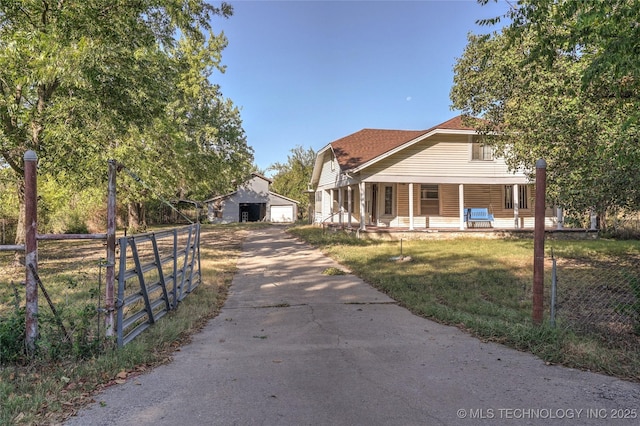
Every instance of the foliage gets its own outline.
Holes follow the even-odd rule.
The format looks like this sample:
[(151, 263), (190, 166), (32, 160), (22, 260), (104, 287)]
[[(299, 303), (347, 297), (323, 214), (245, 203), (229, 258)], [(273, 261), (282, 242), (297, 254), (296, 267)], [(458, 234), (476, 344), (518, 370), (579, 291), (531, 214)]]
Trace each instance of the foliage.
[[(620, 209), (640, 209), (640, 174), (636, 171), (640, 160), (639, 128), (637, 123), (638, 99), (637, 86), (619, 81), (601, 67), (604, 56), (603, 47), (596, 42), (597, 37), (585, 23), (581, 10), (585, 8), (593, 12), (600, 6), (589, 9), (590, 2), (566, 1), (561, 2), (529, 1), (522, 2), (507, 14), (513, 23), (498, 33), (483, 35), (469, 35), (469, 42), (461, 58), (457, 60), (451, 97), (454, 108), (462, 110), (463, 114), (484, 118), (476, 124), (485, 136), (484, 142), (495, 146), (512, 168), (533, 172), (536, 159), (544, 157), (547, 162), (548, 200), (570, 211), (579, 213), (595, 207), (604, 226), (606, 215), (615, 215)], [(638, 55), (625, 54), (628, 61), (637, 64)], [(636, 78), (629, 69), (624, 81)], [(616, 4), (626, 7), (630, 3), (622, 0)], [(555, 14), (557, 10), (565, 10), (561, 16)], [(566, 12), (572, 7), (576, 8), (573, 14)], [(600, 70), (597, 78), (595, 68)]]
[[(554, 63), (560, 55), (578, 55), (585, 60), (586, 65), (581, 74), (580, 80), (584, 88), (615, 97), (619, 102), (632, 97), (637, 101), (640, 84), (640, 70), (638, 66), (640, 49), (640, 11), (637, 0), (616, 0), (587, 2), (580, 0), (526, 0), (518, 2), (518, 7), (511, 9), (507, 16), (511, 21), (509, 32), (511, 43), (516, 44), (530, 33), (533, 39), (530, 61), (546, 64)], [(549, 28), (563, 27), (563, 31), (549, 31)], [(631, 117), (635, 122), (638, 118), (637, 111)], [(488, 0), (481, 0), (482, 4)]]
[(271, 187), (274, 192), (292, 199), (299, 201), (298, 210), (300, 218), (307, 218), (309, 203), (308, 185), (311, 179), (315, 162), (315, 151), (311, 148), (306, 149), (301, 146), (297, 146), (291, 150), (286, 163), (274, 163), (268, 169), (275, 171)]
[(24, 343), (25, 329), (25, 312), (24, 308), (19, 308), (6, 315), (0, 316), (0, 366), (22, 361), (26, 354)]
[(628, 314), (634, 318), (635, 318), (634, 331), (636, 335), (640, 335), (640, 277), (627, 271), (623, 271), (624, 281), (629, 287), (634, 297), (634, 301), (631, 303), (621, 303), (616, 307), (616, 311)]
[(126, 202), (140, 202), (154, 193), (173, 198), (210, 192), (221, 186), (228, 186), (230, 180), (250, 167), (253, 152), (247, 145), (237, 109), (210, 80), (215, 71), (224, 72), (220, 54), (228, 42), (223, 34), (214, 34), (211, 25), (213, 16), (229, 17), (233, 10), (226, 4), (215, 7), (203, 1), (176, 2), (171, 0), (105, 2), (94, 0), (74, 0), (62, 2), (2, 2), (0, 6), (0, 156), (19, 178), (23, 175), (22, 154), (30, 148), (39, 155), (39, 174), (61, 180), (65, 187), (103, 186), (106, 179), (106, 159), (115, 158), (134, 171), (149, 187), (143, 187), (123, 177), (119, 196)]

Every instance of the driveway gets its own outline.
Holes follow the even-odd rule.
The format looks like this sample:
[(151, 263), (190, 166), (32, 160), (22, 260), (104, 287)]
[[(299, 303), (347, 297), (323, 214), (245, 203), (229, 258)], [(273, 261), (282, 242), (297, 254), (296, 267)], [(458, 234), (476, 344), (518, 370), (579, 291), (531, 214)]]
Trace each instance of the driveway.
[(484, 343), (452, 327), (446, 326), (415, 316), (353, 275), (329, 276), (321, 274), (327, 267), (341, 267), (321, 253), (289, 236), (280, 226), (257, 230), (245, 241), (227, 301), (220, 314), (175, 355), (173, 362), (98, 394), (95, 402), (65, 424), (70, 425), (385, 425), (567, 424), (576, 425), (639, 424), (640, 385), (600, 375), (557, 366), (548, 366), (538, 358), (491, 343)]

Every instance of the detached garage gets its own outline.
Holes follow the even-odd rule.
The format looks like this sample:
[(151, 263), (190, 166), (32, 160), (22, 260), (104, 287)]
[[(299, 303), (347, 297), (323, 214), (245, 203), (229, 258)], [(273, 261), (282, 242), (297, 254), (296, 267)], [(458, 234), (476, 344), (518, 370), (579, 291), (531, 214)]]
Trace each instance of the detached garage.
[(274, 222), (290, 223), (295, 221), (295, 210), (293, 205), (271, 205), (271, 221)]
[(262, 221), (280, 223), (292, 223), (296, 221), (298, 202), (270, 191), (269, 187), (272, 181), (264, 176), (254, 173), (251, 178), (232, 193), (205, 200), (208, 210), (208, 218), (211, 223), (255, 222)]

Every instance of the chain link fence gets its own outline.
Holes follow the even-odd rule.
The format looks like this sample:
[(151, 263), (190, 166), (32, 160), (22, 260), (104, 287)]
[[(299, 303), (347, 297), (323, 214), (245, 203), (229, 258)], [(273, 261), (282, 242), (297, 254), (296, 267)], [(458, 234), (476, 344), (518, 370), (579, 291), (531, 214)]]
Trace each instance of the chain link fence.
[(566, 327), (578, 333), (595, 335), (615, 346), (630, 346), (640, 349), (640, 255), (625, 255), (616, 257), (600, 258), (553, 258), (556, 280), (556, 313), (555, 318), (557, 326)]

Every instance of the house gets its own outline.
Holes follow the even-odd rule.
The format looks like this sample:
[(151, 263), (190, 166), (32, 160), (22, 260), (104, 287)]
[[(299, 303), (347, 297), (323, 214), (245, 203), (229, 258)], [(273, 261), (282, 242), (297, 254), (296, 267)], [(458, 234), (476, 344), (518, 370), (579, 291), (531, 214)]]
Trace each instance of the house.
[[(524, 173), (509, 171), (504, 160), (493, 155), (492, 149), (479, 143), (477, 131), (463, 123), (459, 116), (426, 130), (392, 130), (364, 129), (330, 143), (318, 151), (310, 185), (314, 193), (313, 211), (315, 223), (335, 223), (365, 230), (367, 226), (395, 228), (421, 229), (438, 228), (465, 229), (472, 226), (491, 226), (495, 228), (517, 229), (534, 227), (535, 188)], [(490, 221), (467, 223), (465, 215), (467, 208), (483, 209), (494, 218)], [(550, 208), (545, 210), (545, 226), (552, 226), (563, 219)]]
[(251, 178), (239, 186), (237, 190), (231, 193), (206, 200), (209, 222), (214, 223), (253, 222), (261, 221), (281, 223), (293, 223), (297, 217), (297, 208), (298, 202), (270, 191), (271, 180), (254, 172)]

